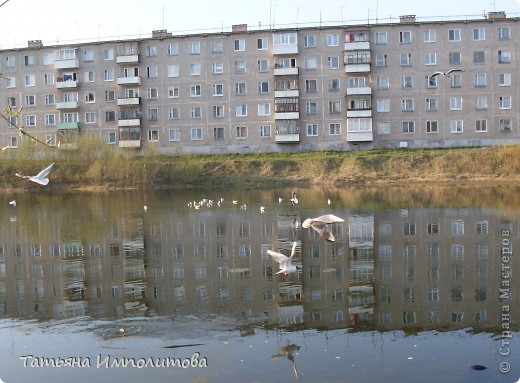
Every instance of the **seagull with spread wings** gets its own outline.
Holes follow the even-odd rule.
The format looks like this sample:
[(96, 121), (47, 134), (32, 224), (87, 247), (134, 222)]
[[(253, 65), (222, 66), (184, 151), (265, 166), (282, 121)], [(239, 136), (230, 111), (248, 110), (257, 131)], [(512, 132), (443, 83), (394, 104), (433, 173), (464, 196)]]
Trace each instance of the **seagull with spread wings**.
[(446, 72), (438, 71), (434, 72), (430, 77), (432, 78), (441, 75), (444, 77), (451, 77), (452, 73), (459, 72), (464, 72), (464, 70), (460, 69), (451, 69)]
[(328, 227), (329, 224), (344, 222), (345, 220), (332, 214), (327, 214), (314, 218), (308, 218), (302, 223), (302, 227), (307, 228), (311, 228), (315, 230), (318, 234), (326, 240), (330, 242), (334, 242), (335, 240), (334, 236), (330, 231)]
[(281, 274), (283, 273), (287, 275), (298, 271), (298, 267), (292, 264), (292, 259), (295, 254), (296, 247), (298, 242), (294, 241), (293, 244), (290, 257), (288, 257), (285, 255), (271, 250), (267, 250), (268, 255), (270, 255), (275, 261), (279, 263), (280, 270), (275, 274)]
[(25, 178), (31, 181), (41, 185), (44, 186), (48, 184), (49, 182), (48, 175), (52, 169), (54, 165), (54, 163), (53, 163), (38, 173), (37, 175), (33, 176), (29, 176), (23, 175), (19, 173), (15, 173), (15, 175), (21, 178)]

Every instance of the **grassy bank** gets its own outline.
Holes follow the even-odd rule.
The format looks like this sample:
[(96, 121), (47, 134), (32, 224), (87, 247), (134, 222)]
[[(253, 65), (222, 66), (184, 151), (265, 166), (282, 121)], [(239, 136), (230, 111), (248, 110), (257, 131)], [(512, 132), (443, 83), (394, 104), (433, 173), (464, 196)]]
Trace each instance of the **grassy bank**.
[(315, 152), (215, 155), (206, 156), (188, 155), (169, 157), (148, 153), (141, 157), (108, 149), (100, 149), (98, 143), (84, 143), (81, 150), (67, 151), (46, 150), (37, 154), (29, 148), (10, 152), (0, 163), (0, 181), (4, 190), (23, 188), (30, 189), (39, 186), (28, 185), (28, 181), (15, 177), (13, 173), (35, 174), (50, 162), (56, 163), (48, 188), (84, 189), (167, 188), (213, 185), (220, 186), (239, 184), (268, 185), (299, 184), (341, 186), (345, 185), (408, 182), (425, 182), (503, 180), (520, 181), (520, 146), (426, 150), (392, 150), (349, 152)]

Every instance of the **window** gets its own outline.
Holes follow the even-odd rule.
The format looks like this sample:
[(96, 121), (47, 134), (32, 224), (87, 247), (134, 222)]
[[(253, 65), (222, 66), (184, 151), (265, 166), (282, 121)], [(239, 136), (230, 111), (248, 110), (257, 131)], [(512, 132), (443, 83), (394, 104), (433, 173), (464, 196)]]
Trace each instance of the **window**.
[(436, 65), (436, 53), (430, 52), (432, 53), (425, 53), (424, 56), (424, 61), (425, 65)]
[(147, 88), (147, 99), (157, 99), (158, 97), (158, 89), (156, 88)]
[(264, 38), (266, 37), (262, 38), (257, 38), (257, 49), (260, 50), (267, 50), (268, 48), (268, 38)]
[(462, 97), (450, 97), (450, 110), (462, 110)]
[(269, 125), (261, 125), (260, 128), (260, 137), (270, 137), (271, 135), (271, 126)]
[(336, 79), (329, 79), (329, 88), (328, 88), (330, 92), (335, 92), (340, 91), (340, 79), (338, 78), (334, 78)]
[(305, 80), (306, 92), (309, 93), (313, 93), (317, 92), (317, 80)]
[(433, 121), (429, 120), (427, 121), (426, 122), (426, 132), (429, 133), (437, 133), (439, 132), (438, 125), (438, 121)]
[(316, 36), (314, 35), (308, 35), (304, 36), (304, 47), (307, 48), (312, 48), (316, 47)]
[(412, 99), (402, 99), (401, 102), (401, 107), (403, 112), (410, 112), (414, 110), (414, 100)]
[(54, 83), (54, 74), (52, 73), (48, 73), (44, 74), (44, 84), (47, 85), (53, 85)]
[(203, 137), (202, 132), (202, 128), (191, 128), (191, 140), (202, 140)]
[(169, 56), (177, 56), (178, 54), (178, 43), (170, 43), (169, 45), (168, 43), (167, 54)]
[(150, 108), (148, 109), (147, 110), (147, 119), (153, 121), (158, 120), (158, 109), (156, 108)]
[(415, 133), (415, 122), (413, 121), (404, 121), (402, 124), (402, 132), (406, 134), (410, 134)]
[(167, 65), (167, 76), (170, 77), (179, 77), (179, 64), (171, 64)]
[(92, 91), (89, 91), (85, 92), (85, 102), (88, 103), (94, 103), (95, 101), (95, 93)]
[(412, 42), (411, 39), (411, 32), (409, 31), (400, 31), (399, 34), (399, 42), (402, 44), (409, 44)]
[(329, 101), (329, 113), (332, 114), (336, 114), (341, 112), (341, 105), (340, 101)]
[(114, 69), (107, 69), (105, 70), (104, 71), (104, 81), (114, 81), (115, 76), (115, 72)]
[(115, 111), (106, 111), (105, 114), (105, 121), (108, 122), (114, 122), (115, 120)]
[(147, 67), (147, 77), (150, 78), (157, 78), (158, 74), (157, 67), (155, 66), (151, 66)]
[(482, 87), (486, 86), (486, 74), (484, 73), (476, 73), (474, 79), (474, 85), (477, 87)]
[(114, 60), (114, 56), (115, 56), (113, 48), (108, 48), (103, 51), (104, 56), (104, 60)]
[(24, 65), (27, 66), (34, 66), (35, 64), (35, 59), (34, 55), (25, 55), (24, 58)]
[(477, 28), (473, 29), (473, 40), (476, 41), (484, 41), (485, 39), (485, 29), (483, 28)]
[(460, 65), (461, 63), (461, 53), (459, 52), (450, 52), (449, 55), (449, 64), (452, 65)]
[(316, 102), (308, 102), (306, 105), (306, 113), (309, 115), (313, 115), (318, 113), (318, 107)]
[(499, 76), (499, 86), (511, 86), (511, 73), (500, 73)]
[(451, 133), (463, 133), (463, 120), (450, 120), (450, 129)]
[(55, 103), (55, 98), (54, 94), (46, 94), (45, 97), (45, 105), (54, 105)]
[(154, 46), (146, 46), (146, 53), (147, 57), (153, 57), (157, 56), (157, 48)]
[(200, 106), (194, 106), (190, 107), (190, 118), (194, 119), (198, 119), (202, 118), (202, 110)]
[(339, 67), (339, 57), (337, 56), (331, 56), (333, 57), (328, 57), (328, 68), (331, 69), (338, 69)]
[(56, 116), (53, 114), (46, 114), (44, 118), (44, 124), (47, 126), (55, 126), (56, 124)]
[(462, 82), (461, 81), (461, 75), (459, 74), (452, 74), (449, 78), (450, 83), (450, 87), (454, 88), (458, 88), (461, 87)]
[(485, 120), (476, 120), (475, 123), (475, 131), (478, 132), (487, 132), (487, 120), (483, 119)]
[(224, 116), (224, 106), (220, 105), (217, 105), (212, 107), (213, 115), (214, 118), (223, 118)]
[(314, 57), (306, 57), (304, 61), (305, 63), (305, 69), (308, 70), (316, 70), (317, 68), (317, 59)]
[(190, 42), (189, 45), (189, 54), (200, 54), (200, 46), (201, 48), (200, 42)]
[(235, 94), (238, 95), (245, 95), (246, 93), (246, 83), (242, 82), (238, 82), (240, 83), (235, 83)]
[(427, 43), (436, 42), (436, 31), (434, 30), (427, 30), (425, 31), (424, 32), (424, 42)]
[(148, 130), (148, 141), (151, 142), (158, 142), (159, 140), (159, 134), (158, 130), (152, 129), (150, 130)]
[(318, 136), (318, 125), (316, 124), (307, 124), (307, 136)]
[(267, 81), (260, 81), (262, 82), (258, 82), (258, 90), (259, 94), (268, 94), (269, 92), (269, 82)]
[(239, 61), (235, 61), (235, 73), (239, 74), (242, 73), (246, 73), (246, 62), (243, 60), (237, 60)]
[(389, 112), (390, 110), (390, 100), (388, 99), (378, 99), (377, 98), (376, 103), (377, 112)]
[(411, 66), (411, 60), (412, 56), (411, 53), (404, 53), (400, 54), (400, 65), (403, 66)]
[(437, 98), (426, 98), (426, 110), (429, 111), (437, 111), (438, 109), (438, 102)]
[(105, 135), (106, 143), (109, 144), (115, 144), (116, 142), (116, 132), (114, 131), (108, 131), (110, 132), (106, 132)]
[(26, 95), (25, 98), (25, 105), (28, 106), (34, 106), (36, 104), (35, 99), (36, 99), (34, 95)]
[(380, 134), (390, 134), (390, 122), (384, 121), (378, 121), (377, 124), (377, 133)]
[(240, 104), (242, 105), (237, 105), (235, 108), (235, 112), (237, 117), (243, 117), (247, 116), (247, 105), (245, 104)]
[(247, 139), (248, 134), (248, 130), (247, 127), (243, 126), (237, 126), (236, 129), (236, 138), (239, 139)]
[(341, 135), (341, 124), (339, 123), (330, 123), (329, 126), (329, 135)]
[(193, 63), (195, 64), (189, 64), (189, 75), (192, 76), (196, 76), (201, 75), (201, 64), (197, 63)]
[(257, 63), (257, 66), (258, 72), (268, 72), (269, 70), (269, 60), (265, 59), (259, 59)]
[(214, 139), (217, 140), (224, 140), (225, 138), (225, 129), (222, 127), (215, 127), (213, 131), (214, 133)]
[(485, 96), (478, 96), (475, 101), (475, 109), (478, 110), (483, 110), (487, 109), (487, 97)]
[(511, 61), (510, 55), (510, 51), (508, 50), (499, 50), (498, 53), (498, 62), (501, 63), (510, 63)]
[(190, 97), (200, 97), (201, 95), (201, 86), (199, 85), (191, 85), (190, 88)]
[(327, 46), (332, 47), (339, 46), (339, 35), (337, 34), (328, 34), (327, 37)]
[(213, 96), (223, 96), (223, 84), (213, 84)]
[(222, 53), (223, 51), (223, 44), (222, 40), (213, 40), (211, 43), (211, 52), (214, 53)]
[(180, 119), (180, 108), (178, 107), (170, 107), (168, 111), (168, 117), (171, 121), (172, 120)]
[(511, 96), (500, 96), (499, 99), (499, 109), (511, 109), (512, 102), (511, 99), (512, 99)]
[(92, 124), (96, 122), (95, 116), (95, 112), (86, 112), (85, 115), (85, 123), (90, 124)]
[(234, 51), (245, 51), (245, 40), (241, 39), (238, 39), (234, 40)]
[(500, 119), (499, 122), (499, 131), (508, 133), (512, 131), (512, 124), (511, 119)]
[(383, 45), (387, 44), (387, 32), (376, 32), (375, 35), (375, 43), (379, 45)]
[(54, 62), (54, 57), (53, 53), (47, 52), (43, 54), (43, 65), (52, 65)]
[(32, 127), (36, 126), (36, 116), (34, 115), (25, 115), (25, 127)]
[(410, 76), (404, 76), (400, 78), (402, 79), (401, 80), (402, 88), (412, 88), (413, 84), (412, 83), (412, 77)]
[(388, 77), (377, 77), (376, 81), (377, 87), (377, 89), (381, 89), (379, 90), (385, 89), (389, 89), (389, 81)]
[(460, 41), (461, 39), (461, 34), (460, 29), (450, 29), (448, 32), (448, 40), (453, 42), (454, 41)]
[(115, 91), (113, 90), (105, 90), (105, 101), (115, 101)]
[(485, 62), (485, 52), (483, 51), (475, 51), (473, 55), (473, 60), (475, 64), (484, 64)]
[(385, 54), (377, 54), (376, 57), (376, 66), (379, 67), (387, 67), (388, 65), (388, 56)]
[(168, 97), (171, 98), (178, 98), (179, 96), (179, 86), (177, 86), (171, 85), (173, 86), (168, 86)]
[(24, 82), (26, 87), (30, 87), (35, 86), (35, 75), (26, 75), (25, 78), (25, 82)]
[(266, 104), (258, 104), (258, 115), (261, 116), (268, 116), (271, 114), (270, 111), (270, 104), (268, 103), (264, 103)]
[(511, 36), (510, 33), (510, 28), (508, 27), (499, 27), (498, 30), (499, 40), (509, 40)]

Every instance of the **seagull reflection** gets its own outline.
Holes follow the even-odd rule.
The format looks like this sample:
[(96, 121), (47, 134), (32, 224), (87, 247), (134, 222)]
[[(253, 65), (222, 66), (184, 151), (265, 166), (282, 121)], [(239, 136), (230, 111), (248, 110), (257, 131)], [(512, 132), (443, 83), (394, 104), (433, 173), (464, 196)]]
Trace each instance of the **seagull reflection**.
[(283, 358), (287, 358), (292, 363), (294, 374), (295, 372), (295, 377), (298, 378), (299, 374), (296, 365), (294, 361), (294, 355), (301, 347), (295, 344), (286, 344), (288, 345), (278, 347), (278, 354), (273, 355), (270, 360), (275, 360)]

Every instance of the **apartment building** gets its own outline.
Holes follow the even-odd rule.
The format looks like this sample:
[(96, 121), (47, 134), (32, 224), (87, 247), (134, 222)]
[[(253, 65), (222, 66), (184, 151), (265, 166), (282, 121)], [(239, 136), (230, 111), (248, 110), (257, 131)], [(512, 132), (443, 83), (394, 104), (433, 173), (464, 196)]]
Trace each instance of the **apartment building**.
[[(230, 153), (333, 150), (343, 151), (378, 148), (423, 148), (492, 145), (519, 142), (517, 78), (519, 73), (517, 39), (520, 33), (518, 18), (509, 18), (502, 12), (490, 12), (481, 19), (418, 22), (414, 16), (402, 16), (397, 23), (252, 30), (246, 25), (235, 25), (230, 32), (175, 36), (165, 30), (154, 31), (151, 37), (130, 40), (102, 41), (72, 45), (44, 46), (40, 40), (29, 41), (27, 48), (0, 50), (0, 109), (22, 110), (19, 114), (0, 121), (0, 145), (16, 149), (23, 139), (12, 124), (19, 124), (29, 133), (61, 148), (76, 148), (79, 134), (96, 134), (108, 145), (140, 151), (153, 148), (154, 152), (169, 155), (188, 153)], [(432, 75), (456, 69), (451, 75)]]

